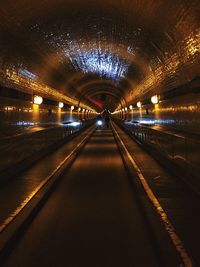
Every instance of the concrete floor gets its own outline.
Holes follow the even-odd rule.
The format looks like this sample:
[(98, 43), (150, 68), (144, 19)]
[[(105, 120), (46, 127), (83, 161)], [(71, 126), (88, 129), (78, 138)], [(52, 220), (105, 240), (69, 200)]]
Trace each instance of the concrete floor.
[(65, 173), (63, 178), (56, 189), (28, 229), (3, 266), (6, 267), (33, 267), (47, 266), (88, 267), (126, 267), (161, 266), (153, 243), (144, 218), (141, 212), (128, 179), (126, 172), (111, 131), (112, 130), (97, 130), (70, 169)]

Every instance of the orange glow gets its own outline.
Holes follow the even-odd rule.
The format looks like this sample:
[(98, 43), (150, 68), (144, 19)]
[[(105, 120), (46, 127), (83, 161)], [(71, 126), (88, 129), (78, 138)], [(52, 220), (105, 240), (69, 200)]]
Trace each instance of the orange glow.
[(38, 121), (39, 117), (39, 105), (35, 104), (33, 104), (33, 121)]
[(38, 113), (39, 111), (39, 106), (37, 104), (33, 104), (33, 111), (34, 113)]

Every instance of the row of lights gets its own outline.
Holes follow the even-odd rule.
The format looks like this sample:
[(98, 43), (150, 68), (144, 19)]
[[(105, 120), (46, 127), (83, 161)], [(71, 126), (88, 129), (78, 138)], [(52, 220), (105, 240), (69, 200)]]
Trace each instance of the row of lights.
[[(155, 95), (151, 97), (151, 102), (154, 104), (158, 104), (159, 100), (159, 96), (157, 95)], [(142, 103), (140, 102), (141, 101), (137, 102), (137, 107), (140, 108), (142, 107)]]
[[(157, 95), (155, 95), (151, 97), (151, 102), (154, 104), (158, 104), (159, 100), (159, 96)], [(137, 107), (140, 108), (142, 107), (142, 103), (140, 102), (141, 101), (137, 102)]]
[[(39, 105), (43, 103), (43, 98), (41, 96), (35, 95), (33, 99), (33, 103)], [(83, 109), (85, 108), (81, 109), (79, 106), (78, 111), (79, 113), (82, 109), (82, 112), (89, 112), (90, 114), (91, 110)], [(63, 102), (59, 102), (58, 106), (61, 110), (64, 106), (64, 103)], [(71, 112), (72, 111), (76, 108), (72, 105), (71, 107), (70, 107)]]
[[(151, 97), (151, 102), (154, 104), (158, 104), (159, 102), (159, 96), (157, 95), (155, 95)], [(141, 108), (142, 106), (142, 102), (140, 101), (139, 100), (136, 104), (138, 108)], [(121, 111), (123, 111), (123, 112), (128, 110), (128, 109), (126, 106), (124, 109), (123, 107)], [(132, 110), (133, 108), (132, 104), (131, 106), (130, 104), (129, 109)]]

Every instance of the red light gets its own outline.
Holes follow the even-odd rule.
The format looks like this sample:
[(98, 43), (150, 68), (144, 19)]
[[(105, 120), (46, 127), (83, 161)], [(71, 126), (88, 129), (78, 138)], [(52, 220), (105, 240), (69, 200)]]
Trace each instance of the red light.
[(88, 97), (89, 100), (101, 109), (103, 108), (103, 106), (101, 102), (97, 101), (97, 100), (90, 97)]

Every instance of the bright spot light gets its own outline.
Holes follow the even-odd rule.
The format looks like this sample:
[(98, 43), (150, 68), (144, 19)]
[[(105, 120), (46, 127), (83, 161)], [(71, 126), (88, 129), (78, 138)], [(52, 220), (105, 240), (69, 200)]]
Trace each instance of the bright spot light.
[(74, 106), (71, 106), (71, 111), (75, 110), (74, 109)]
[(97, 123), (98, 126), (102, 126), (102, 121), (100, 120), (98, 120)]
[(133, 106), (131, 105), (129, 107), (131, 111), (133, 108)]
[(63, 102), (59, 102), (59, 108), (63, 108), (64, 107), (64, 103)]
[(142, 124), (147, 124), (152, 125), (150, 124), (155, 124), (155, 121), (153, 120), (139, 120), (138, 122)]
[(32, 122), (28, 121), (19, 121), (14, 124), (12, 125), (23, 126), (33, 126), (37, 124), (37, 123)]
[(80, 122), (72, 122), (67, 125), (75, 127), (80, 125)]
[(79, 113), (81, 110), (80, 106), (78, 109)]
[(33, 101), (33, 103), (38, 105), (42, 104), (43, 100), (43, 98), (41, 96), (35, 95)]
[(124, 108), (123, 107), (122, 112), (124, 112)]
[(85, 112), (85, 109), (81, 110), (84, 112)]
[(140, 101), (138, 102), (137, 103), (137, 107), (140, 108), (141, 108), (142, 105)]
[(155, 95), (151, 97), (151, 101), (153, 104), (157, 104), (158, 102), (158, 95)]
[(127, 107), (125, 107), (125, 111), (127, 111)]

